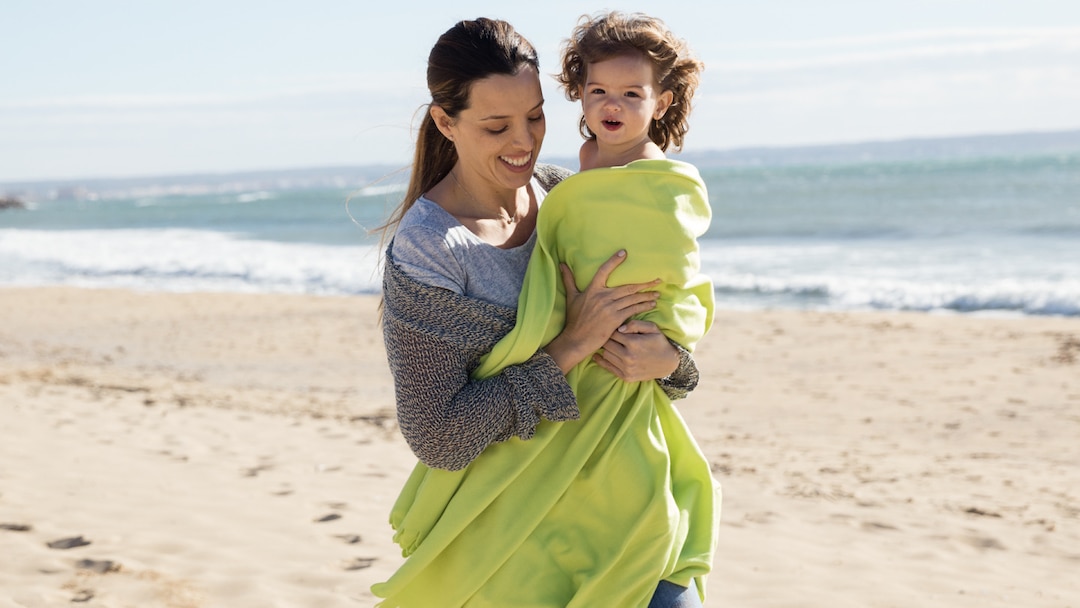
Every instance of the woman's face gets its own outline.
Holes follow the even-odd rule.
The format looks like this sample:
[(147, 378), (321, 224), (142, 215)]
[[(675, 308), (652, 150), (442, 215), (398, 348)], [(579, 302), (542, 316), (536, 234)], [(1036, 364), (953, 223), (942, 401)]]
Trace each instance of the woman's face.
[(441, 131), (454, 142), (462, 171), (470, 176), (482, 178), (490, 183), (491, 187), (516, 189), (525, 186), (531, 178), (546, 130), (543, 108), (544, 101), (537, 71), (530, 66), (525, 66), (514, 76), (494, 75), (474, 82), (470, 89), (469, 107), (460, 112), (456, 120), (449, 119), (438, 107), (433, 109), (435, 120)]

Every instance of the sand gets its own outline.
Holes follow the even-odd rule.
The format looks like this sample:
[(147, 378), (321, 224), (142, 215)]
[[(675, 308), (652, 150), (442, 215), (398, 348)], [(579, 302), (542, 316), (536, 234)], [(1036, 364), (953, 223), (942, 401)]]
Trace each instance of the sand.
[[(150, 293), (62, 288), (0, 288), (0, 608), (52, 606), (231, 608), (371, 606), (370, 585), (388, 576), (402, 561), (385, 518), (414, 460), (394, 426), (392, 386), (384, 358), (374, 298)], [(723, 527), (706, 607), (985, 606), (1080, 607), (1080, 351), (1080, 319), (979, 317), (889, 313), (721, 312), (697, 356), (704, 380), (680, 406), (724, 487)]]

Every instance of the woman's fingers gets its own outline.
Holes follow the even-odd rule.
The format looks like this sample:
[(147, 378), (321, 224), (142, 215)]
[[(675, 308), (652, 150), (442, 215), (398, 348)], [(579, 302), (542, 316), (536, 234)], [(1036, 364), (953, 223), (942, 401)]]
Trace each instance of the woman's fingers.
[(608, 371), (621, 380), (628, 381), (621, 368), (613, 364), (610, 359), (605, 358), (600, 354), (594, 354), (592, 360), (600, 367)]
[(553, 347), (557, 351), (561, 349), (584, 355), (599, 350), (615, 331), (632, 317), (654, 309), (660, 292), (648, 289), (657, 285), (660, 280), (610, 287), (606, 285), (612, 273), (627, 257), (626, 250), (620, 250), (604, 262), (590, 279), (584, 290), (579, 290), (572, 270), (565, 264), (560, 264), (560, 272), (566, 293), (566, 316), (563, 329)]
[(589, 288), (603, 288), (607, 287), (607, 281), (611, 274), (626, 258), (626, 250), (619, 250), (611, 257), (600, 266), (590, 282)]
[(624, 381), (640, 381), (666, 377), (678, 368), (678, 352), (654, 324), (643, 321), (631, 321), (623, 326), (634, 325), (634, 331), (626, 332), (616, 331), (605, 344), (602, 352), (595, 354), (592, 360)]
[(624, 321), (633, 316), (654, 309), (660, 293), (656, 292), (643, 291), (632, 293), (617, 299), (613, 303), (617, 310), (622, 316)]
[(595, 290), (604, 289), (611, 289), (615, 298), (619, 298), (645, 290), (660, 283), (660, 279), (655, 279), (651, 281), (642, 283), (631, 283), (609, 288), (607, 283), (613, 271), (626, 260), (627, 255), (625, 250), (620, 250), (601, 265), (591, 280), (587, 289)]
[[(619, 250), (599, 267), (585, 291), (611, 303), (612, 309), (627, 318), (636, 314), (650, 310), (654, 307), (653, 302), (659, 298), (659, 293), (646, 290), (660, 283), (659, 279), (643, 283), (632, 283), (608, 288), (607, 283), (613, 271), (626, 260), (627, 254), (625, 250)], [(564, 283), (570, 269), (563, 270)]]
[(575, 278), (572, 271), (566, 263), (559, 263), (560, 271), (564, 285), (565, 290), (567, 294), (574, 295), (580, 293), (576, 286)]
[(617, 332), (624, 334), (652, 334), (661, 333), (660, 329), (655, 323), (648, 321), (634, 319), (629, 321), (618, 328)]

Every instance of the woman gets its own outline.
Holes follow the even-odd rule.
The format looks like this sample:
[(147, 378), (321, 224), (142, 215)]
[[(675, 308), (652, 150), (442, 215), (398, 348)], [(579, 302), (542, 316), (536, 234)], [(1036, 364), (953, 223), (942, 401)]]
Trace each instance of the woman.
[[(666, 391), (677, 398), (693, 387), (698, 376), (687, 352), (671, 345), (653, 324), (625, 319), (655, 307), (657, 280), (607, 288), (607, 278), (627, 257), (616, 251), (581, 291), (568, 267), (561, 270), (566, 294), (566, 322), (561, 332), (520, 364), (511, 365), (482, 380), (471, 375), (489, 349), (513, 328), (519, 291), (535, 238), (536, 215), (545, 193), (568, 172), (536, 163), (545, 130), (538, 62), (533, 47), (504, 22), (480, 19), (458, 23), (441, 37), (429, 56), (428, 81), (433, 100), (419, 135), (410, 185), (403, 204), (387, 226), (396, 230), (386, 254), (384, 281), (384, 337), (396, 389), (401, 432), (420, 459), (390, 517), (408, 560), (390, 580), (372, 588), (386, 606), (578, 605), (589, 600), (593, 582), (604, 578), (553, 558), (581, 556), (587, 547), (555, 547), (532, 535), (560, 493), (544, 486), (548, 474), (557, 473), (558, 454), (543, 452), (541, 437), (581, 416), (579, 404), (564, 375), (587, 358), (626, 381), (661, 379)], [(548, 470), (535, 463), (556, 462)], [(648, 583), (655, 590), (662, 576)]]

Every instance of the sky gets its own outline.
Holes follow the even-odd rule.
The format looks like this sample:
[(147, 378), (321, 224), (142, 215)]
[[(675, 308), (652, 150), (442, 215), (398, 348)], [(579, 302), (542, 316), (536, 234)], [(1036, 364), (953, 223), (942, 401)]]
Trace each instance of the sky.
[(1080, 2), (1069, 0), (747, 0), (610, 2), (548, 0), (540, 2), (325, 0), (220, 0), (148, 1), (5, 0), (0, 8), (4, 47), (0, 55), (0, 182), (162, 175), (376, 164), (409, 165), (417, 116), (429, 99), (424, 80), (427, 55), (436, 38), (459, 20), (484, 16), (508, 20), (539, 49), (548, 123), (542, 157), (576, 158), (578, 106), (566, 100), (554, 79), (561, 45), (581, 15), (612, 9), (661, 17), (707, 66), (694, 105), (685, 152), (1080, 128)]

